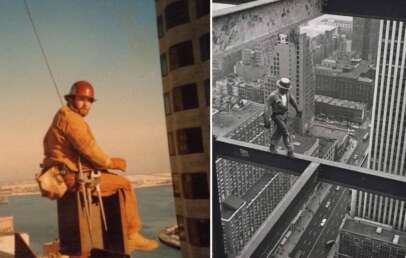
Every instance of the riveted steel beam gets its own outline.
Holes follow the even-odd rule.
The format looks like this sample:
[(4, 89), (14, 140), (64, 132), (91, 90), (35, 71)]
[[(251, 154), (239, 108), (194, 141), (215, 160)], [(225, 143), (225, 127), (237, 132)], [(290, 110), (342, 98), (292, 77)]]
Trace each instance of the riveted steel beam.
[(213, 148), (217, 148), (216, 151), (218, 157), (244, 162), (248, 162), (276, 169), (282, 172), (288, 173), (296, 175), (301, 175), (306, 168), (313, 162), (319, 163), (318, 172), (318, 180), (338, 185), (342, 185), (351, 188), (374, 193), (398, 199), (406, 200), (406, 178), (404, 177), (392, 174), (379, 172), (364, 168), (304, 155), (296, 154), (294, 158), (290, 158), (284, 155), (274, 154), (269, 152), (266, 147), (258, 145), (225, 138), (220, 138), (213, 142)]
[(239, 46), (275, 33), (321, 15), (321, 10), (322, 0), (259, 0), (252, 2), (246, 3), (236, 6), (219, 10), (213, 12), (213, 42), (212, 47), (214, 55), (219, 55), (227, 51)]

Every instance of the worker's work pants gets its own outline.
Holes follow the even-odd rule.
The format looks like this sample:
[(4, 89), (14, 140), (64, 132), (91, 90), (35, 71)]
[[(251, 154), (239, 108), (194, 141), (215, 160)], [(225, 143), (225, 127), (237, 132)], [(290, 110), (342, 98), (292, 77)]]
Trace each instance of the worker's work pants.
[(272, 136), (271, 137), (271, 143), (275, 148), (279, 143), (281, 138), (282, 138), (285, 145), (288, 150), (288, 151), (292, 151), (293, 147), (290, 141), (290, 138), (287, 126), (287, 121), (288, 117), (287, 113), (283, 114), (273, 114), (271, 117), (274, 122), (276, 126), (276, 128)]
[(102, 196), (109, 196), (115, 193), (119, 190), (122, 190), (124, 194), (124, 207), (125, 212), (124, 216), (127, 221), (127, 234), (130, 235), (140, 230), (141, 226), (140, 218), (138, 210), (136, 196), (130, 181), (124, 177), (112, 173), (104, 172), (101, 175), (100, 187)]

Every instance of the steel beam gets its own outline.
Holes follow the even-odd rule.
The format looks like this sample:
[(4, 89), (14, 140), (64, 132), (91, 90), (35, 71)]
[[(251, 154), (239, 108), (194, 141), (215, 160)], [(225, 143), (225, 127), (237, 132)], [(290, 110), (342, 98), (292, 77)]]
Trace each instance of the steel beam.
[(270, 153), (266, 147), (230, 139), (222, 138), (213, 143), (213, 148), (218, 148), (216, 151), (220, 157), (241, 162), (249, 162), (275, 169), (291, 174), (300, 175), (310, 163), (315, 162), (320, 164), (318, 171), (318, 178), (320, 181), (343, 186), (399, 199), (406, 200), (406, 178), (404, 177), (392, 174), (379, 172), (364, 168), (327, 160), (299, 154), (295, 154), (295, 158), (290, 158), (284, 155)]
[(268, 253), (271, 253), (273, 248), (279, 241), (283, 233), (293, 219), (298, 213), (315, 188), (317, 183), (317, 169), (319, 165), (318, 163), (314, 162), (307, 167), (302, 174), (289, 191), (279, 203), (261, 226), (256, 232), (240, 253), (239, 257), (250, 257), (254, 258), (267, 257)]
[(274, 169), (275, 167), (280, 171), (298, 176), (300, 176), (303, 172), (310, 164), (313, 160), (307, 160), (306, 156), (300, 155), (302, 158), (290, 158), (284, 155), (271, 154), (268, 147), (226, 138), (217, 138), (219, 139), (213, 142), (213, 151), (216, 151), (217, 156), (230, 160), (234, 160), (240, 162), (246, 162), (255, 163), (262, 166)]
[[(284, 155), (270, 153), (266, 147), (240, 141), (223, 138), (213, 139), (213, 166), (214, 180), (217, 180), (215, 165), (215, 160), (219, 158), (223, 158), (241, 162), (248, 162), (254, 165), (264, 166), (300, 176), (291, 189), (257, 231), (241, 252), (239, 257), (266, 257), (272, 250), (293, 218), (299, 211), (303, 204), (314, 190), (318, 181), (322, 181), (364, 191), (370, 192), (399, 199), (406, 200), (406, 179), (400, 176), (391, 174), (373, 171), (368, 169), (303, 155), (296, 153), (294, 158), (290, 158)], [(213, 207), (217, 207), (213, 214), (213, 222), (217, 222), (221, 220), (219, 209), (218, 189), (216, 188), (212, 195)], [(222, 241), (222, 230), (215, 231), (213, 238), (217, 241)], [(217, 245), (217, 251), (224, 253), (224, 245)]]
[(276, 33), (280, 31), (321, 15), (322, 0), (259, 0), (232, 7), (218, 10), (213, 12), (213, 26), (212, 30), (213, 40), (212, 49), (215, 56), (221, 55), (225, 51), (231, 50), (236, 47)]

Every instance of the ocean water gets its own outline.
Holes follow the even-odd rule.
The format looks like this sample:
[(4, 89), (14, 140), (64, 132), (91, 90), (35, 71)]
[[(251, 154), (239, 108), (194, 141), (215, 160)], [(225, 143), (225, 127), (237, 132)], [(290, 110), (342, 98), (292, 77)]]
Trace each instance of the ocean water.
[[(49, 200), (38, 195), (32, 195), (30, 196), (15, 196), (9, 198), (9, 203), (0, 205), (0, 216), (14, 216), (14, 224), (16, 232), (27, 232), (30, 236), (30, 244), (34, 252), (38, 255), (42, 255), (42, 243), (50, 241), (58, 238), (58, 233), (56, 207), (56, 202)], [(176, 220), (174, 205), (173, 195), (171, 186), (158, 186), (160, 187), (141, 188), (135, 190), (143, 224), (142, 231), (146, 236), (158, 239), (157, 235), (160, 229), (171, 224), (175, 224)], [(160, 243), (160, 248), (151, 252), (138, 252), (134, 253), (133, 257), (142, 258), (156, 258), (160, 257), (171, 258), (181, 258), (181, 252), (177, 249), (172, 248)]]

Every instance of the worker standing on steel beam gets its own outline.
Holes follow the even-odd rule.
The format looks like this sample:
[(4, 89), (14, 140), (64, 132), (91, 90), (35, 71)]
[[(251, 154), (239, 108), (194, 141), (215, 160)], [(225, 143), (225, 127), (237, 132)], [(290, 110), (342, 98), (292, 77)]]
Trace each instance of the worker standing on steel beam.
[(125, 218), (127, 223), (128, 243), (131, 251), (136, 250), (152, 250), (158, 247), (158, 242), (154, 240), (149, 240), (140, 234), (141, 224), (136, 198), (133, 188), (129, 180), (124, 177), (108, 172), (107, 169), (117, 169), (125, 172), (127, 165), (125, 159), (109, 157), (97, 144), (89, 126), (83, 118), (89, 113), (92, 104), (95, 100), (95, 96), (93, 87), (88, 81), (78, 81), (72, 85), (71, 89), (69, 94), (65, 95), (66, 105), (61, 108), (56, 114), (51, 125), (46, 134), (43, 142), (44, 146), (43, 172), (52, 167), (56, 167), (60, 170), (64, 170), (63, 177), (69, 190), (79, 190), (79, 174), (86, 173), (96, 170), (102, 171), (100, 178), (100, 192), (101, 196), (109, 196), (122, 189), (124, 195), (124, 200)]
[(287, 125), (288, 113), (288, 109), (289, 103), (294, 107), (297, 116), (301, 118), (302, 112), (298, 108), (297, 104), (295, 100), (289, 92), (290, 87), (291, 83), (288, 78), (282, 78), (276, 82), (278, 89), (272, 92), (268, 97), (265, 104), (264, 119), (264, 124), (265, 128), (269, 129), (271, 124), (270, 123), (269, 118), (272, 118), (276, 126), (276, 130), (274, 132), (271, 137), (270, 150), (272, 152), (276, 152), (276, 149), (281, 137), (287, 149), (288, 156), (293, 157), (293, 146), (291, 142), (289, 133)]

